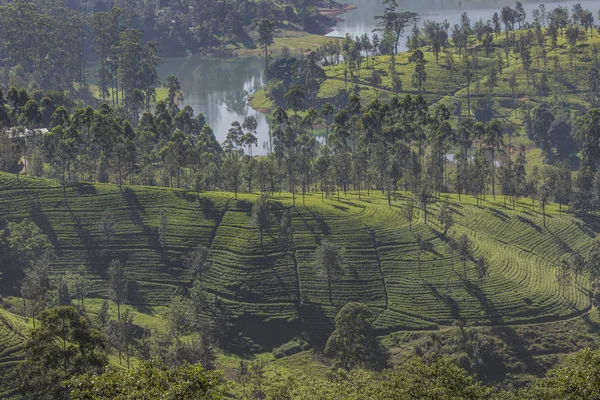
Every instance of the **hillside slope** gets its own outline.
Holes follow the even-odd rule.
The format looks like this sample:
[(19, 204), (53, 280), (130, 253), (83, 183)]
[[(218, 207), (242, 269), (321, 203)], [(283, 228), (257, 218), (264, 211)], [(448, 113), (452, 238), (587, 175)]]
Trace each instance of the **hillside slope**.
[(8, 380), (8, 375), (21, 359), (21, 353), (23, 344), (26, 336), (29, 331), (30, 327), (26, 322), (24, 318), (19, 317), (7, 311), (0, 309), (0, 398), (7, 398), (15, 394), (15, 389)]
[[(318, 343), (329, 334), (334, 313), (347, 301), (361, 301), (376, 313), (375, 327), (382, 333), (398, 330), (436, 329), (460, 318), (470, 325), (490, 325), (535, 323), (569, 318), (587, 311), (590, 305), (589, 281), (581, 277), (562, 293), (556, 279), (558, 259), (566, 251), (578, 251), (585, 255), (600, 225), (594, 220), (582, 220), (550, 208), (544, 228), (541, 213), (525, 200), (514, 209), (503, 210), (500, 195), (495, 204), (489, 195), (484, 207), (478, 207), (468, 198), (449, 197), (456, 221), (452, 236), (466, 234), (474, 244), (471, 258), (466, 264), (466, 280), (463, 264), (449, 252), (437, 222), (438, 205), (431, 206), (428, 224), (423, 223), (422, 212), (410, 231), (408, 221), (402, 217), (403, 194), (390, 207), (379, 193), (373, 192), (359, 200), (357, 192), (322, 202), (320, 193), (308, 194), (305, 207), (300, 196), (293, 208), (290, 195), (272, 196), (272, 223), (261, 247), (257, 228), (252, 225), (250, 210), (257, 195), (240, 195), (237, 201), (228, 193), (196, 193), (160, 188), (79, 184), (65, 189), (52, 181), (0, 173), (0, 215), (11, 222), (31, 218), (48, 236), (55, 247), (57, 258), (51, 266), (54, 275), (85, 264), (94, 278), (93, 297), (107, 296), (107, 266), (114, 257), (126, 261), (130, 283), (129, 302), (138, 307), (167, 304), (177, 290), (184, 290), (191, 285), (191, 274), (182, 266), (182, 257), (198, 244), (210, 247), (213, 266), (205, 281), (219, 313), (256, 342), (270, 349), (306, 331)], [(313, 253), (320, 240), (326, 236), (335, 244), (345, 247), (348, 265), (344, 274), (333, 286), (331, 296), (314, 266)], [(289, 211), (293, 228), (293, 251), (286, 254), (279, 240), (279, 218)], [(109, 208), (115, 213), (115, 238), (108, 243), (103, 240), (97, 227), (103, 212)], [(481, 254), (490, 262), (489, 274), (480, 285), (473, 262)], [(163, 207), (168, 215), (167, 244), (164, 248), (158, 241), (159, 215)], [(20, 276), (7, 271), (1, 283), (3, 293), (11, 293)], [(429, 244), (422, 256), (421, 277), (418, 271), (417, 231)]]

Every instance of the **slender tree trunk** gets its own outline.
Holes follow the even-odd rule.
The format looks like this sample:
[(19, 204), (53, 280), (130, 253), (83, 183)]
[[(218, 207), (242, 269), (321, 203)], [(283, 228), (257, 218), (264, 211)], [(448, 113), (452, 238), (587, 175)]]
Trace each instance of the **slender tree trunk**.
[(492, 147), (492, 192), (494, 200), (496, 199), (495, 194), (495, 150), (493, 146)]

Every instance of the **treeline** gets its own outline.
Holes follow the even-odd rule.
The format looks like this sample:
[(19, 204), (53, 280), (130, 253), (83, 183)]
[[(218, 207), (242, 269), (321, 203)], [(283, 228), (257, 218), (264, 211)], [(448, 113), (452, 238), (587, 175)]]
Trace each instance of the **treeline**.
[[(354, 189), (361, 196), (375, 189), (385, 192), (391, 203), (399, 189), (411, 190), (423, 210), (440, 193), (470, 194), (480, 200), (489, 195), (502, 194), (514, 203), (519, 198), (529, 197), (543, 208), (550, 200), (584, 211), (595, 209), (598, 203), (600, 175), (596, 175), (600, 154), (598, 126), (600, 111), (593, 109), (573, 121), (555, 120), (553, 108), (543, 104), (533, 111), (529, 128), (530, 135), (554, 165), (526, 173), (525, 149), (513, 146), (514, 131), (511, 126), (495, 118), (485, 123), (462, 117), (455, 128), (450, 123), (451, 112), (443, 105), (429, 107), (422, 97), (393, 98), (390, 102), (375, 100), (364, 108), (359, 96), (351, 95), (346, 107), (339, 109), (328, 103), (318, 111), (312, 108), (304, 112), (307, 93), (301, 85), (294, 85), (283, 95), (288, 112), (279, 106), (272, 115), (270, 155), (252, 158), (252, 149), (257, 143), (255, 118), (249, 117), (242, 123), (233, 123), (222, 146), (200, 113), (196, 116), (189, 105), (180, 110), (174, 102), (159, 102), (153, 112), (144, 111), (137, 121), (129, 122), (124, 111), (104, 104), (94, 111), (91, 107), (69, 109), (67, 100), (52, 93), (42, 97), (39, 103), (23, 90), (11, 89), (6, 97), (0, 96), (2, 104), (1, 123), (6, 127), (0, 143), (0, 165), (5, 170), (19, 170), (18, 163), (27, 174), (55, 178), (65, 183), (87, 181), (169, 186), (196, 190), (222, 190), (272, 193), (279, 191), (290, 191), (295, 199), (297, 194), (317, 191), (329, 198)], [(320, 143), (311, 132), (316, 126), (329, 132), (326, 143)], [(579, 163), (580, 167), (576, 179), (571, 178), (570, 167)], [(32, 130), (47, 126), (48, 131)], [(581, 161), (576, 155), (581, 150)]]

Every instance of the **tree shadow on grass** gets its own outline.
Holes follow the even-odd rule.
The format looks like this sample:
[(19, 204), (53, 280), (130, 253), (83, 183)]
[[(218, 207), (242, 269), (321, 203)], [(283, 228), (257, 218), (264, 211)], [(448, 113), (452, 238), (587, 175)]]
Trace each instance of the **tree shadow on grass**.
[(78, 183), (73, 183), (69, 186), (71, 187), (80, 195), (90, 195), (92, 196), (97, 194), (97, 190), (95, 186), (90, 184)]
[(358, 208), (364, 209), (364, 206), (353, 202), (348, 200), (340, 199), (339, 203), (343, 203), (353, 207)]
[(37, 194), (35, 198), (31, 203), (31, 217), (34, 222), (42, 231), (46, 235), (53, 246), (57, 256), (61, 256), (63, 254), (61, 245), (54, 228), (52, 224), (43, 210)]
[(487, 208), (487, 210), (494, 214), (497, 217), (503, 222), (506, 222), (509, 218), (508, 214), (504, 213), (506, 212), (501, 211), (496, 208)]
[(321, 234), (325, 236), (328, 236), (330, 232), (330, 227), (322, 216), (307, 208), (305, 209), (310, 213), (312, 217), (312, 221), (316, 223), (320, 231), (318, 235), (315, 229), (311, 223), (298, 212), (296, 212), (296, 215), (301, 218), (305, 226), (313, 235), (317, 243), (320, 243)]
[(191, 192), (180, 190), (175, 190), (174, 193), (176, 197), (182, 199), (191, 203), (195, 202), (197, 198), (196, 194)]
[[(296, 304), (299, 302), (298, 294), (296, 293), (297, 289), (297, 284), (292, 287), (287, 287), (285, 282), (279, 274), (276, 269), (276, 264), (268, 254), (264, 250), (261, 246), (261, 254), (263, 258), (263, 265), (268, 266), (279, 285), (283, 290), (287, 297), (290, 302)], [(291, 277), (294, 282), (296, 281), (296, 276), (295, 271), (292, 270)], [(292, 268), (295, 268), (294, 262), (290, 263)]]
[(299, 314), (301, 324), (307, 341), (317, 350), (324, 348), (327, 340), (333, 331), (334, 329), (334, 324), (332, 319), (327, 316), (326, 312), (320, 304), (307, 302), (300, 305)]
[(240, 211), (244, 212), (248, 215), (250, 215), (252, 211), (254, 203), (251, 202), (246, 200), (237, 200), (236, 205), (236, 206)]
[(448, 308), (453, 319), (457, 320), (461, 320), (462, 318), (460, 314), (460, 307), (459, 305), (450, 294), (446, 293), (444, 294), (440, 293), (436, 286), (432, 285), (433, 284), (427, 282), (426, 284), (428, 288), (431, 292), (438, 300), (443, 302)]
[(488, 299), (484, 292), (482, 291), (480, 286), (469, 281), (465, 280), (465, 284), (467, 292), (473, 296), (479, 301), (482, 308), (486, 313), (489, 320), (492, 324), (504, 324), (504, 320), (501, 314), (496, 307), (492, 301)]
[(211, 198), (205, 197), (197, 197), (198, 203), (202, 211), (203, 216), (205, 219), (214, 221), (219, 223), (221, 219), (221, 212), (216, 207), (214, 202)]
[(583, 223), (575, 221), (576, 226), (586, 235), (591, 238), (595, 238), (597, 233), (600, 232), (600, 217), (595, 215), (584, 214), (586, 215), (580, 215), (579, 217)]
[(333, 207), (341, 211), (347, 211), (350, 209), (347, 207), (335, 204), (332, 204)]
[(144, 208), (140, 203), (136, 193), (129, 188), (126, 188), (122, 191), (122, 195), (128, 206), (129, 215), (134, 225), (140, 228), (144, 236), (147, 240), (149, 247), (155, 251), (159, 255), (162, 268), (162, 272), (170, 273), (168, 272), (173, 269), (168, 256), (167, 249), (160, 243), (159, 238), (158, 230), (145, 224), (143, 218), (147, 214)]
[(147, 313), (151, 312), (149, 308), (142, 304), (146, 303), (143, 289), (140, 285), (136, 280), (129, 279), (127, 282), (127, 303), (136, 305), (136, 309), (141, 312)]
[(526, 224), (537, 231), (539, 233), (541, 233), (543, 229), (532, 220), (526, 217), (524, 217), (520, 215), (518, 215), (517, 218), (519, 221)]
[(513, 327), (500, 325), (491, 328), (491, 333), (500, 338), (514, 354), (518, 355), (519, 359), (525, 366), (526, 371), (540, 377), (544, 375), (543, 368), (537, 363), (535, 359), (528, 350), (525, 344), (520, 336)]

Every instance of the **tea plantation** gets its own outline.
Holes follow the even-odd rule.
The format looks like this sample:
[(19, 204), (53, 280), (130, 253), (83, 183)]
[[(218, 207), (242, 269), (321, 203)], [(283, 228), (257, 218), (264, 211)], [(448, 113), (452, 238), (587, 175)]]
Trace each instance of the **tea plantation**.
[[(421, 211), (411, 230), (401, 211), (406, 198), (400, 192), (390, 206), (379, 192), (352, 194), (322, 201), (320, 192), (307, 195), (304, 206), (299, 196), (294, 207), (289, 194), (271, 196), (271, 226), (260, 245), (258, 230), (251, 222), (251, 209), (257, 195), (240, 195), (236, 201), (230, 193), (196, 193), (160, 188), (81, 184), (64, 188), (52, 181), (0, 173), (0, 213), (7, 221), (33, 220), (52, 241), (57, 256), (52, 265), (53, 276), (84, 264), (93, 278), (92, 297), (107, 297), (107, 266), (114, 257), (125, 261), (130, 281), (129, 304), (139, 308), (168, 304), (172, 297), (190, 287), (192, 274), (183, 267), (182, 257), (199, 244), (210, 248), (211, 269), (205, 279), (207, 289), (221, 313), (251, 339), (268, 350), (306, 332), (316, 341), (323, 341), (330, 332), (332, 320), (337, 310), (349, 300), (367, 304), (377, 315), (374, 324), (380, 334), (401, 330), (433, 330), (461, 319), (469, 325), (527, 324), (565, 319), (582, 314), (590, 309), (590, 283), (582, 276), (562, 290), (557, 280), (558, 260), (565, 252), (577, 251), (585, 255), (599, 226), (593, 219), (582, 220), (550, 206), (544, 228), (541, 211), (528, 200), (519, 203), (516, 210), (503, 208), (500, 195), (495, 203), (490, 195), (480, 208), (469, 198), (448, 197), (456, 222), (449, 235), (455, 236), (466, 234), (472, 242), (472, 250), (465, 264), (450, 252), (437, 221), (438, 205), (429, 206), (427, 225)], [(340, 279), (332, 284), (332, 293), (314, 265), (313, 252), (324, 237), (346, 250), (347, 265)], [(98, 228), (102, 213), (110, 208), (115, 216), (115, 237), (108, 242), (104, 240)], [(291, 216), (293, 242), (286, 252), (279, 236), (279, 220), (286, 215)], [(17, 295), (18, 274), (6, 270), (1, 283), (3, 294)], [(489, 274), (480, 282), (473, 263), (481, 254), (489, 261)], [(166, 246), (159, 242), (160, 209), (166, 210), (167, 222)], [(421, 256), (421, 275), (418, 266), (418, 247), (414, 237), (418, 231), (427, 244)], [(10, 350), (3, 350), (1, 360), (10, 360)]]

